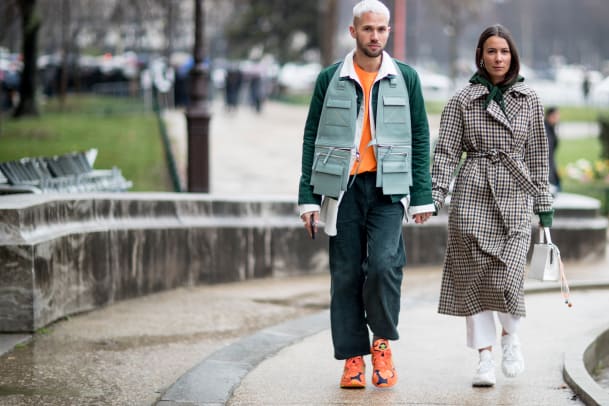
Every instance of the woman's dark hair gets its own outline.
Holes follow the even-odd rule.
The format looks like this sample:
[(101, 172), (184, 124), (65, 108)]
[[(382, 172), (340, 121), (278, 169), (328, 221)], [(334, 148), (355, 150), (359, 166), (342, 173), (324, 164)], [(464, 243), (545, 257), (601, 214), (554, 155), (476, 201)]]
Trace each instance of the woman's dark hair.
[(482, 59), (484, 44), (489, 37), (496, 36), (500, 37), (506, 40), (510, 49), (511, 59), (510, 67), (504, 79), (500, 84), (504, 84), (513, 82), (518, 77), (520, 68), (520, 58), (511, 33), (507, 28), (499, 24), (495, 24), (486, 28), (481, 34), (479, 38), (476, 50), (476, 65), (478, 74), (490, 81), (491, 80), (484, 66), (479, 66)]

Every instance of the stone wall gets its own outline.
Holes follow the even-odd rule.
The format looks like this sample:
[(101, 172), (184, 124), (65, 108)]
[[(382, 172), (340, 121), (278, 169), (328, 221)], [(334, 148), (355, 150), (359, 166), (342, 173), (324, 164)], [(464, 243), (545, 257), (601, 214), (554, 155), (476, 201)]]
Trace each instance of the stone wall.
[[(33, 331), (67, 315), (89, 310), (121, 300), (178, 287), (327, 271), (327, 237), (322, 233), (312, 242), (304, 232), (292, 199), (238, 198), (220, 198), (207, 195), (181, 194), (124, 193), (120, 194), (62, 195), (17, 195), (0, 197), (0, 332), (20, 332)], [(553, 235), (566, 259), (591, 259), (604, 257), (607, 220), (598, 216), (598, 208), (581, 209), (592, 201), (581, 201), (572, 207), (565, 205), (557, 213)], [(413, 265), (437, 265), (442, 263), (446, 244), (447, 218), (445, 214), (433, 218), (424, 225), (405, 224), (404, 231), (408, 264)]]

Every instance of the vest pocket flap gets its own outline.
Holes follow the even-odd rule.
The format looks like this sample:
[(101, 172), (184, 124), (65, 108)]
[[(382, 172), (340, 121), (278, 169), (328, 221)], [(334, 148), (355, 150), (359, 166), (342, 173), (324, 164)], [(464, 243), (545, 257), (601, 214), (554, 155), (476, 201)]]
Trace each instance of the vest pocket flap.
[(388, 96), (383, 96), (383, 104), (387, 106), (405, 106), (406, 104), (406, 99), (402, 97)]
[(324, 163), (322, 159), (318, 159), (314, 168), (314, 171), (330, 175), (342, 175), (344, 171), (344, 165), (332, 162), (328, 162)]
[(389, 160), (383, 160), (382, 167), (383, 173), (403, 173), (405, 174), (409, 172), (409, 166), (406, 160), (399, 160), (395, 161)]
[(339, 99), (328, 99), (326, 103), (327, 108), (328, 107), (337, 108), (350, 109), (351, 105), (351, 100)]
[(384, 194), (399, 195), (405, 195), (409, 194), (410, 187), (412, 184), (412, 177), (410, 159), (407, 152), (410, 148), (406, 146), (401, 147), (395, 146), (383, 157), (381, 165), (377, 170), (377, 186), (382, 188)]
[(313, 191), (315, 194), (324, 195), (329, 197), (338, 198), (341, 192), (347, 189), (348, 177), (348, 172), (350, 160), (350, 153), (336, 150), (331, 153), (326, 152), (317, 154), (312, 167), (311, 180), (310, 184), (313, 186)]

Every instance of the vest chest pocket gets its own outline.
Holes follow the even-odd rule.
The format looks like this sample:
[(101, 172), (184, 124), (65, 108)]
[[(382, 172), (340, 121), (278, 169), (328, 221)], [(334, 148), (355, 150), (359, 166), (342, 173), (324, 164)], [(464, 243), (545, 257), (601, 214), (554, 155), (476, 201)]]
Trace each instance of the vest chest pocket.
[(330, 99), (326, 101), (325, 115), (324, 119), (325, 125), (331, 126), (350, 127), (351, 123), (354, 119), (351, 115), (351, 100), (339, 99)]
[(350, 150), (337, 149), (324, 147), (317, 147), (311, 175), (311, 183), (315, 194), (323, 195), (334, 198), (338, 198), (340, 192), (347, 189), (349, 175), (350, 159), (351, 154)]
[(383, 96), (383, 116), (384, 114), (383, 121), (386, 123), (406, 123), (409, 112), (407, 109), (408, 104), (406, 98), (402, 97), (390, 96)]
[(380, 168), (377, 168), (377, 186), (382, 188), (385, 195), (408, 195), (412, 184), (411, 159), (410, 146), (402, 146), (400, 147), (392, 147), (386, 152), (379, 148), (379, 154), (382, 158)]

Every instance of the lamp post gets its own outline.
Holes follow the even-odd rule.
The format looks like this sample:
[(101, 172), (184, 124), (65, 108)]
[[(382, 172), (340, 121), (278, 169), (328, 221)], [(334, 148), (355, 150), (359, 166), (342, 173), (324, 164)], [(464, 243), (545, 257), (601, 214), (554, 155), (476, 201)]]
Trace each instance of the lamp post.
[(209, 124), (210, 116), (207, 98), (208, 74), (204, 64), (204, 35), (205, 27), (204, 0), (194, 0), (195, 6), (195, 36), (193, 53), (194, 59), (194, 65), (190, 73), (190, 101), (186, 111), (188, 138), (188, 192), (209, 193)]

